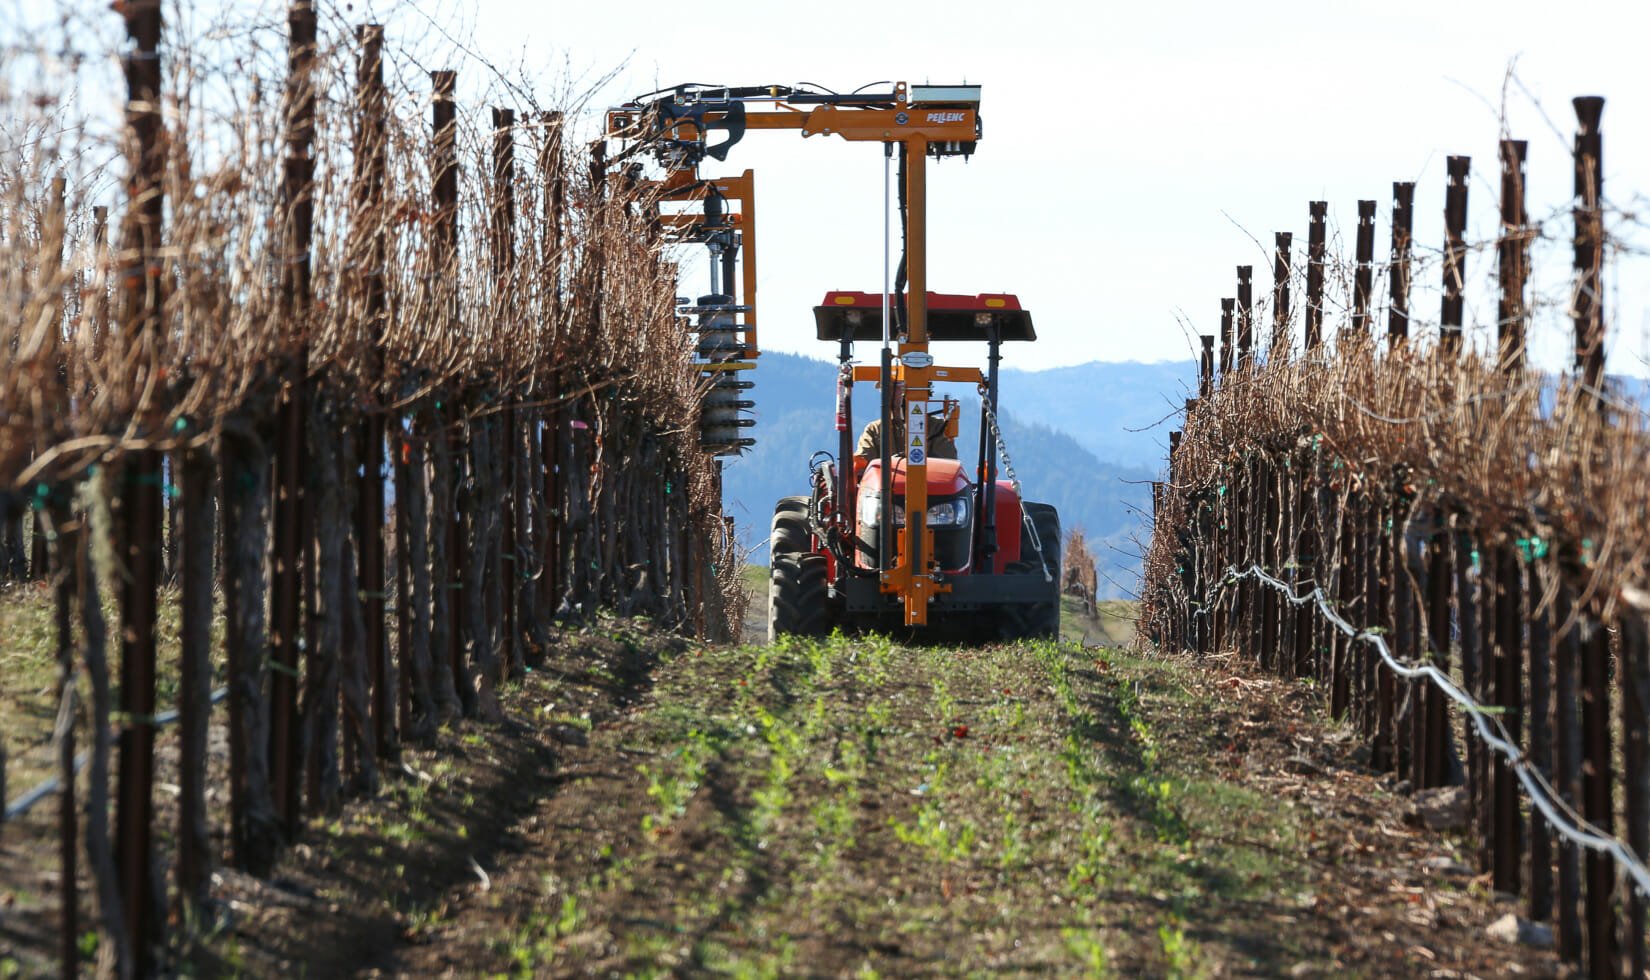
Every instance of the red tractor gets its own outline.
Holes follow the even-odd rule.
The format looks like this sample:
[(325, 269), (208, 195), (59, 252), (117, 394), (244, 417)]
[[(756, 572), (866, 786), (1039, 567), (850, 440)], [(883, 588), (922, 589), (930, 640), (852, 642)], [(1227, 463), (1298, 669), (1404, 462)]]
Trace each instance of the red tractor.
[[(1007, 479), (999, 479), (998, 370), (1002, 342), (1035, 340), (1031, 318), (1013, 295), (926, 295), (927, 339), (982, 342), (988, 347), (988, 369), (935, 366), (927, 351), (883, 348), (880, 366), (857, 367), (851, 362), (853, 342), (885, 338), (882, 316), (892, 306), (876, 294), (832, 292), (815, 311), (817, 336), (839, 343), (835, 454), (818, 451), (810, 463), (812, 493), (780, 499), (774, 513), (770, 543), (769, 638), (786, 634), (823, 635), (835, 627), (885, 629), (912, 626), (972, 638), (1056, 637), (1059, 629), (1060, 524), (1053, 506), (1023, 501), (1010, 465)], [(978, 455), (969, 465), (954, 458), (963, 405), (959, 398), (927, 396), (926, 387), (943, 383), (974, 384), (979, 392)], [(854, 444), (853, 394), (855, 381), (877, 381), (879, 413), (869, 432)]]

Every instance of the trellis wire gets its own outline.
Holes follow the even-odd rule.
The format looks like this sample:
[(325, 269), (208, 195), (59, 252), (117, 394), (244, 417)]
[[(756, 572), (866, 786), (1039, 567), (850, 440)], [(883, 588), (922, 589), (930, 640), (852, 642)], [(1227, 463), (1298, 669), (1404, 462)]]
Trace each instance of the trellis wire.
[(1544, 775), (1528, 766), (1525, 755), (1502, 726), (1493, 706), (1485, 706), (1460, 689), (1444, 672), (1430, 664), (1406, 664), (1395, 657), (1381, 634), (1354, 626), (1333, 611), (1321, 587), (1315, 586), (1309, 594), (1299, 597), (1289, 584), (1272, 576), (1255, 564), (1241, 571), (1235, 566), (1228, 566), (1218, 584), (1207, 592), (1194, 615), (1204, 615), (1215, 597), (1229, 585), (1252, 577), (1282, 593), (1291, 605), (1302, 606), (1312, 602), (1326, 620), (1352, 640), (1373, 644), (1390, 671), (1405, 679), (1425, 678), (1467, 712), (1481, 741), (1505, 757), (1527, 791), (1531, 801), (1554, 829), (1578, 846), (1614, 857), (1621, 871), (1630, 877), (1641, 894), (1650, 898), (1650, 869), (1619, 839), (1596, 830), (1559, 797)]

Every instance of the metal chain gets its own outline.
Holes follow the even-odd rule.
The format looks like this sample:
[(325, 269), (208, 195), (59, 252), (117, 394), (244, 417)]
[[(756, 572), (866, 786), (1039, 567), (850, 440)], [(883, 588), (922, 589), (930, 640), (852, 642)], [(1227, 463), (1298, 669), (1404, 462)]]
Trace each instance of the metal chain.
[(1004, 471), (1015, 491), (1022, 517), (1022, 523), (1028, 529), (1039, 556), (1045, 582), (1054, 582), (1053, 576), (1049, 569), (1044, 548), (1038, 531), (1026, 508), (1025, 499), (1020, 482), (1015, 472), (1010, 455), (986, 391), (980, 390), (982, 411), (987, 421), (998, 453), (1002, 459)]

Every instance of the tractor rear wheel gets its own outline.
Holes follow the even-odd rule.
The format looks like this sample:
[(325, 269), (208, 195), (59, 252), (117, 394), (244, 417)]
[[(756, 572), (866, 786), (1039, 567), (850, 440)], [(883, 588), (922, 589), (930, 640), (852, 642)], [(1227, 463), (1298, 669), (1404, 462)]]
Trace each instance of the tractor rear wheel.
[(805, 496), (782, 497), (776, 505), (771, 528), (770, 555), (789, 554), (797, 555), (811, 551), (811, 533), (808, 527), (809, 498)]
[(1004, 569), (1008, 574), (1049, 575), (1046, 600), (1030, 604), (1012, 606), (1005, 612), (1003, 626), (1010, 638), (1058, 639), (1060, 618), (1061, 532), (1058, 514), (1053, 505), (1027, 502), (1024, 506), (1035, 532), (1035, 538), (1022, 524), (1021, 559)]

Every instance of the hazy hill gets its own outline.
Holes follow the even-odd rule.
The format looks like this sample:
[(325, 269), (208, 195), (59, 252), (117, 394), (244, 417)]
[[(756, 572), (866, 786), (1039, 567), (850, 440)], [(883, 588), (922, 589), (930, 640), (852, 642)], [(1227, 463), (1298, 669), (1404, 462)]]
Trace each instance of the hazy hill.
[[(1012, 460), (1030, 498), (1055, 504), (1066, 528), (1083, 526), (1098, 557), (1111, 566), (1102, 570), (1102, 595), (1121, 595), (1118, 587), (1106, 587), (1106, 577), (1132, 592), (1138, 575), (1138, 564), (1150, 496), (1149, 482), (1158, 468), (1160, 432), (1129, 433), (1126, 428), (1150, 424), (1169, 412), (1162, 399), (1148, 393), (1153, 383), (1171, 391), (1182, 369), (1159, 365), (1097, 363), (1045, 372), (1005, 371), (1003, 386), (1003, 427)], [(756, 447), (742, 459), (728, 461), (724, 470), (725, 499), (758, 563), (766, 563), (766, 537), (774, 503), (779, 497), (807, 492), (807, 459), (817, 448), (835, 451), (834, 410), (835, 363), (766, 351), (754, 375), (757, 410)], [(871, 385), (857, 386), (856, 429), (869, 419), (875, 398)], [(965, 432), (959, 442), (964, 455), (972, 456), (978, 432)], [(978, 418), (972, 403), (963, 417)]]
[[(1002, 386), (1004, 427), (1011, 458), (1030, 497), (1057, 505), (1065, 527), (1083, 526), (1102, 562), (1102, 596), (1112, 597), (1135, 588), (1150, 506), (1149, 481), (1162, 471), (1169, 431), (1196, 382), (1194, 363), (1096, 362), (1042, 371), (1004, 368)], [(726, 462), (725, 499), (757, 564), (767, 562), (766, 540), (774, 502), (782, 496), (807, 492), (807, 458), (817, 449), (834, 450), (834, 362), (768, 351), (754, 373), (758, 445), (744, 458)], [(1611, 378), (1613, 392), (1625, 402), (1646, 405), (1650, 389), (1642, 378)], [(859, 385), (855, 435), (875, 407), (874, 387)], [(978, 432), (965, 431), (958, 443), (965, 457), (974, 454)], [(972, 398), (964, 419), (978, 418)]]
[(1181, 362), (1097, 362), (1039, 371), (1024, 371), (1005, 367), (1002, 373), (1002, 403), (1023, 418), (1032, 419), (1067, 433), (1102, 461), (1158, 469), (1167, 454), (1168, 432), (1179, 424), (1169, 416), (1183, 409), (1185, 399), (1195, 394), (1197, 371), (1194, 361)]

